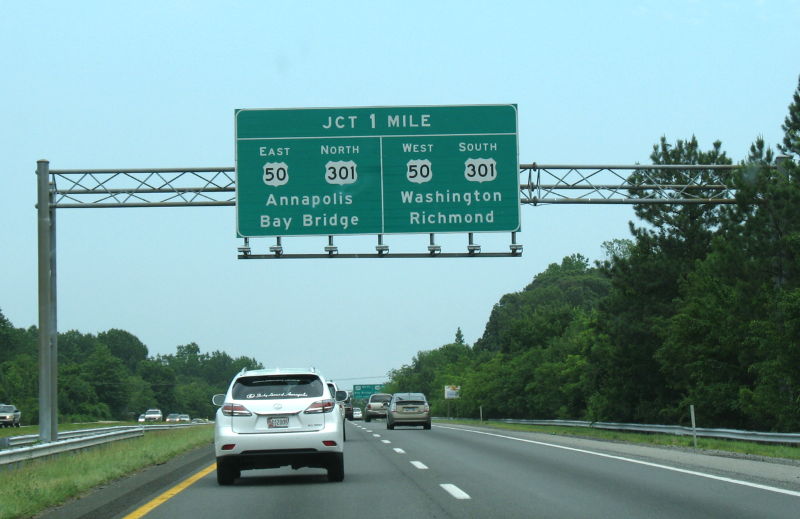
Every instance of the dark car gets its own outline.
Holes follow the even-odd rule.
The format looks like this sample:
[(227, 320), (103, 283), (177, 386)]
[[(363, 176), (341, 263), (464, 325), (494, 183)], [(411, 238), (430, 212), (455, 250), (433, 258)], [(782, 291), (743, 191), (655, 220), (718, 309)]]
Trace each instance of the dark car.
[(347, 394), (348, 394), (347, 398), (344, 402), (344, 406), (345, 418), (349, 420), (353, 420), (354, 416), (353, 415), (353, 408), (352, 395), (348, 390)]
[(396, 425), (414, 425), (423, 426), (424, 429), (431, 429), (431, 422), (430, 407), (424, 394), (422, 393), (395, 393), (390, 401), (386, 417), (387, 421), (387, 429), (394, 429)]
[(0, 404), (0, 426), (5, 427), (20, 427), (20, 421), (21, 413), (14, 405), (6, 404)]
[(392, 395), (385, 393), (375, 393), (370, 396), (363, 412), (365, 422), (369, 422), (373, 418), (385, 418), (386, 416), (388, 404), (392, 397)]

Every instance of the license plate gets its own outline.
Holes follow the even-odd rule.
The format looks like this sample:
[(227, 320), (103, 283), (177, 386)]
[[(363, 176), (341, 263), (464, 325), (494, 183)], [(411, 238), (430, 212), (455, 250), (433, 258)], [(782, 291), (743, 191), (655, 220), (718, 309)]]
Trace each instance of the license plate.
[(268, 428), (287, 428), (289, 425), (289, 417), (282, 416), (284, 417), (272, 417), (268, 418)]
[(404, 407), (404, 411), (407, 412), (416, 412), (417, 410), (417, 408), (415, 407)]

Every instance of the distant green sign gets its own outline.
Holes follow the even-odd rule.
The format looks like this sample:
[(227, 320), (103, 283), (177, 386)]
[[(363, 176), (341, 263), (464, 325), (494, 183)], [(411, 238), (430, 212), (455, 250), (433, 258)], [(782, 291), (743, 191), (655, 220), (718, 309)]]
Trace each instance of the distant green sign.
[(371, 394), (382, 392), (383, 384), (369, 384), (367, 385), (354, 385), (353, 388), (353, 395), (352, 395), (354, 399), (362, 399), (364, 400), (368, 399)]
[(310, 235), (517, 231), (520, 227), (516, 105), (292, 109), (244, 109), (235, 111), (236, 143), (237, 224), (239, 234), (246, 237)]

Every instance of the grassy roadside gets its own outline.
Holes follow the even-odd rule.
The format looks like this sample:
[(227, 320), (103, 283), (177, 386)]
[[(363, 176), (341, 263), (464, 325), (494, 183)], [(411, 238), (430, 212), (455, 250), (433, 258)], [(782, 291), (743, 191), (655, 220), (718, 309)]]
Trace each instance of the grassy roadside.
[[(603, 440), (676, 447), (693, 449), (693, 439), (689, 436), (678, 436), (672, 435), (636, 433), (579, 427), (569, 427), (510, 424), (498, 422), (481, 422), (477, 420), (449, 420), (441, 423), (455, 423), (465, 425), (478, 425), (503, 430), (525, 431), (564, 436), (571, 436)], [(697, 437), (697, 451), (727, 452), (755, 456), (800, 460), (800, 447), (788, 445), (780, 445)]]
[(13, 469), (0, 469), (0, 519), (25, 518), (62, 503), (93, 488), (152, 465), (163, 463), (175, 456), (196, 447), (212, 444), (214, 430), (212, 425), (201, 425), (170, 430), (147, 431), (144, 436), (127, 440), (122, 440), (68, 455), (64, 455), (47, 460), (34, 460)]

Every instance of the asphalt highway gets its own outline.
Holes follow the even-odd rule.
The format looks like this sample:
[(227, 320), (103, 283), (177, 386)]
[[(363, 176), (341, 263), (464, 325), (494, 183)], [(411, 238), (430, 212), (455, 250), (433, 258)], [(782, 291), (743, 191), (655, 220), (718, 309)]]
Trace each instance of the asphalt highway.
[(221, 487), (216, 483), (212, 448), (198, 450), (174, 461), (117, 482), (42, 516), (42, 519), (93, 519), (256, 518), (317, 517), (326, 519), (349, 518), (621, 518), (800, 518), (800, 464), (706, 454), (690, 451), (448, 424), (435, 422), (432, 430), (400, 427), (387, 431), (384, 421), (348, 422), (344, 482), (330, 484), (323, 469), (282, 469), (245, 471), (233, 486)]

